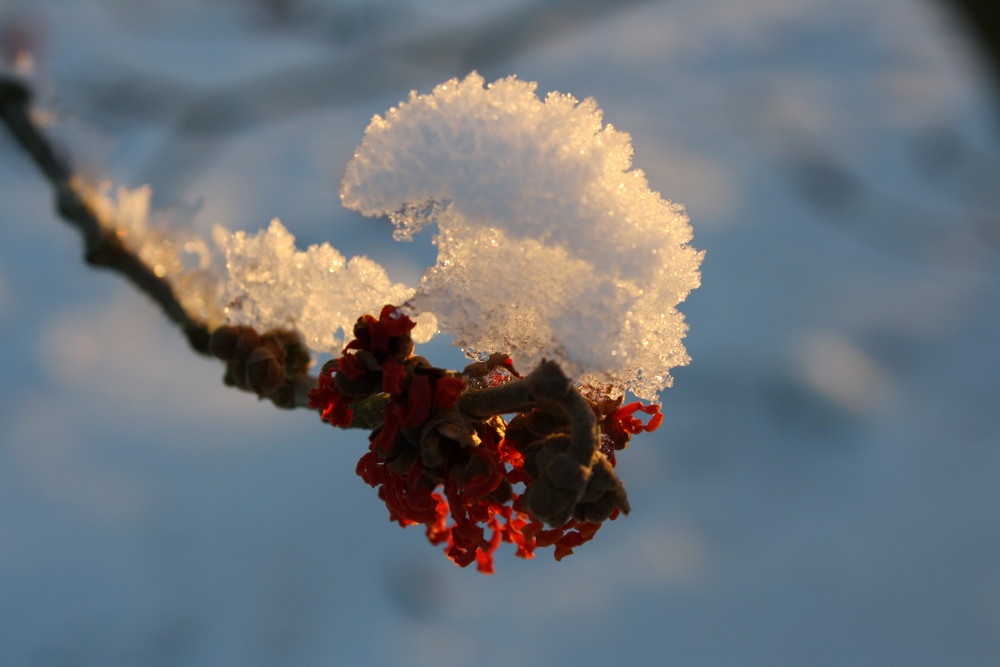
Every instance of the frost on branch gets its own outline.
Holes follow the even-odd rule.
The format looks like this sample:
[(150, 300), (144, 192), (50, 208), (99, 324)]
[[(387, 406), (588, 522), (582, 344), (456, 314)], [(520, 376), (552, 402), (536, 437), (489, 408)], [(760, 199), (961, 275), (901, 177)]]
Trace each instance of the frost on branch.
[(192, 229), (185, 228), (165, 212), (151, 210), (152, 189), (148, 185), (135, 189), (119, 186), (113, 192), (110, 182), (94, 186), (76, 178), (74, 185), (103, 227), (129, 249), (157, 276), (170, 284), (177, 299), (190, 316), (211, 326), (217, 326), (223, 318), (220, 296), (218, 268), (215, 264), (216, 252), (204, 238)]
[[(404, 302), (415, 293), (413, 288), (390, 281), (383, 267), (364, 256), (347, 259), (329, 244), (313, 245), (303, 251), (296, 248), (294, 236), (275, 218), (267, 229), (251, 235), (243, 231), (232, 232), (218, 224), (210, 240), (182, 225), (167, 212), (151, 210), (152, 189), (148, 186), (132, 189), (120, 186), (113, 191), (108, 183), (93, 187), (81, 182), (77, 184), (102, 225), (137, 256), (156, 275), (167, 282), (188, 314), (214, 328), (221, 324), (247, 326), (262, 332), (275, 329), (299, 331), (310, 351), (338, 355), (359, 314), (379, 309), (386, 301)], [(420, 317), (413, 336), (418, 342), (428, 340), (437, 328), (432, 314)]]
[(681, 341), (687, 328), (676, 307), (698, 283), (702, 254), (687, 245), (692, 233), (683, 209), (650, 190), (642, 170), (631, 169), (631, 136), (605, 124), (594, 101), (551, 92), (544, 101), (535, 96), (536, 85), (509, 77), (485, 86), (482, 77), (473, 72), (463, 80), (446, 81), (427, 95), (411, 94), (409, 100), (373, 119), (344, 176), (341, 193), (343, 204), (366, 215), (389, 215), (403, 241), (430, 224), (437, 224), (438, 263), (425, 273), (410, 305), (411, 313), (433, 313), (443, 329), (456, 335), (456, 344), (482, 355), (499, 352), (511, 355), (518, 367), (533, 368), (544, 359), (554, 360), (584, 384), (611, 385), (613, 393), (626, 389), (650, 401), (671, 382), (668, 370), (689, 360)]

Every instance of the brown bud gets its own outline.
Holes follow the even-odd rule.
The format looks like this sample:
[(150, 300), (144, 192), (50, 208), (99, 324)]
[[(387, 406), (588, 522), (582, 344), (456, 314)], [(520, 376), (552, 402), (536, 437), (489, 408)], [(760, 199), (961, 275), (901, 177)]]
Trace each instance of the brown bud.
[[(387, 449), (377, 448), (373, 450), (381, 460), (390, 460), (400, 455), (404, 449), (412, 449), (416, 451), (398, 432), (396, 437)], [(384, 425), (380, 425), (372, 431), (369, 437), (369, 441), (374, 440), (376, 436), (380, 433)]]
[(476, 477), (490, 475), (492, 471), (490, 464), (487, 460), (478, 456), (472, 456), (469, 461), (466, 473), (467, 479), (470, 480)]
[(243, 365), (249, 356), (261, 343), (260, 335), (255, 331), (248, 327), (238, 327), (238, 336), (233, 348), (230, 361), (238, 365)]
[(629, 513), (630, 507), (624, 487), (607, 459), (602, 455), (598, 454), (594, 459), (591, 471), (592, 475), (586, 490), (580, 500), (574, 513), (576, 518), (594, 523), (606, 520), (616, 508), (625, 514)]
[(389, 345), (389, 352), (397, 362), (402, 363), (412, 355), (414, 348), (414, 344), (409, 332), (401, 336), (392, 338), (391, 337)]
[[(556, 456), (568, 450), (572, 443), (571, 436), (556, 432), (532, 444), (525, 452), (525, 469), (531, 477), (543, 476), (551, 460)], [(529, 456), (531, 459), (530, 470), (528, 462)]]
[(545, 466), (544, 474), (557, 488), (576, 491), (585, 488), (591, 476), (590, 470), (586, 467), (581, 465), (565, 453), (560, 453), (551, 458)]
[(400, 447), (394, 459), (388, 462), (386, 467), (390, 471), (398, 475), (407, 475), (414, 462), (418, 459), (418, 453), (416, 449), (410, 446)]
[(556, 527), (566, 523), (572, 515), (575, 507), (578, 495), (577, 491), (571, 491), (557, 488), (545, 477), (536, 480), (528, 485), (522, 498), (526, 510), (536, 518), (552, 527)]
[(360, 338), (368, 336), (369, 318), (374, 319), (371, 315), (367, 315), (358, 318), (355, 323), (352, 330), (354, 338)]
[[(463, 447), (474, 446), (478, 440), (473, 428), (459, 410), (454, 406), (448, 409), (435, 411), (429, 419), (419, 427), (416, 436), (416, 441), (421, 442), (432, 435), (452, 441)], [(403, 429), (404, 433), (409, 429)]]
[(267, 396), (275, 392), (284, 382), (284, 365), (276, 356), (271, 346), (261, 346), (254, 349), (247, 357), (245, 367), (245, 385), (260, 396)]
[(286, 377), (292, 377), (303, 373), (307, 370), (310, 363), (310, 355), (300, 335), (297, 331), (276, 329), (270, 331), (263, 337), (263, 341), (273, 341), (284, 354), (285, 371)]
[[(606, 495), (596, 501), (591, 503), (579, 503), (576, 507), (573, 514), (574, 518), (583, 521), (591, 523), (600, 523), (608, 519), (613, 512), (617, 507), (614, 496)], [(624, 510), (626, 514), (628, 510)]]
[(438, 370), (425, 358), (418, 355), (407, 357), (404, 364), (409, 374), (419, 370), (424, 371)]
[(562, 412), (557, 413), (551, 410), (541, 409), (535, 409), (526, 415), (525, 424), (528, 429), (539, 436), (544, 436), (567, 426), (567, 420)]
[(426, 468), (434, 468), (439, 466), (444, 462), (445, 458), (444, 451), (442, 447), (441, 437), (439, 433), (435, 431), (431, 431), (421, 440), (419, 449), (421, 461)]
[(238, 327), (228, 326), (220, 326), (210, 335), (208, 347), (210, 354), (220, 359), (227, 361), (231, 359), (235, 346), (240, 334)]

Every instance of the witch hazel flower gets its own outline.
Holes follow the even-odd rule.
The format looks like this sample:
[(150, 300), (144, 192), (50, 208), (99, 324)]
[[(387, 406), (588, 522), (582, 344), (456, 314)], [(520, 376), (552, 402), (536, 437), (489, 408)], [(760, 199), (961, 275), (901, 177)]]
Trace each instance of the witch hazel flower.
[[(634, 435), (658, 429), (663, 417), (656, 403), (623, 403), (626, 390), (650, 402), (671, 382), (670, 368), (689, 362), (681, 341), (687, 328), (676, 306), (699, 284), (702, 254), (688, 246), (692, 231), (682, 209), (650, 190), (642, 172), (631, 168), (630, 136), (604, 124), (595, 102), (555, 93), (539, 100), (535, 85), (509, 77), (488, 85), (474, 72), (409, 100), (373, 119), (342, 180), (343, 205), (367, 215), (387, 215), (396, 226), (396, 240), (407, 240), (427, 226), (437, 225), (438, 260), (405, 303), (359, 319), (341, 356), (326, 365), (309, 402), (331, 425), (351, 426), (362, 413), (373, 435), (356, 471), (387, 505), (390, 519), (404, 526), (422, 525), (431, 544), (441, 544), (452, 561), (491, 574), (495, 550), (503, 543), (513, 544), (519, 557), (532, 558), (537, 548), (552, 546), (557, 560), (593, 538), (604, 522), (631, 511), (627, 494), (615, 471), (617, 456)], [(477, 360), (460, 373), (439, 369), (413, 353), (411, 316), (431, 317)], [(515, 369), (531, 369), (523, 378)]]
[[(631, 434), (658, 427), (659, 408), (635, 403), (623, 408), (621, 398), (593, 402), (581, 396), (554, 362), (545, 362), (524, 378), (519, 377), (509, 358), (499, 355), (469, 365), (461, 374), (433, 367), (425, 358), (414, 355), (411, 333), (416, 324), (397, 308), (387, 304), (377, 318), (367, 314), (357, 321), (352, 339), (340, 357), (324, 365), (317, 387), (310, 393), (310, 405), (331, 425), (350, 428), (361, 411), (380, 411), (380, 418), (364, 417), (367, 424), (374, 423), (368, 452), (358, 461), (356, 473), (373, 488), (388, 508), (390, 519), (403, 527), (422, 525), (431, 544), (444, 546), (445, 554), (460, 567), (475, 563), (482, 573), (494, 572), (494, 553), (502, 543), (514, 544), (518, 558), (533, 558), (536, 549), (552, 546), (558, 561), (595, 536), (604, 521), (631, 510), (623, 486), (614, 471), (615, 451), (625, 447)], [(640, 410), (654, 415), (646, 425), (631, 416)], [(499, 414), (518, 412), (508, 425)], [(507, 378), (504, 382), (480, 379), (497, 375)]]

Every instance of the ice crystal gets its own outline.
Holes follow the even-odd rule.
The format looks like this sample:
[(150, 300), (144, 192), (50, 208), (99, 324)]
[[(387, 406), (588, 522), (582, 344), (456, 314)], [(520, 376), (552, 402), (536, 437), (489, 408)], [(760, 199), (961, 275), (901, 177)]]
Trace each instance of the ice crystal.
[[(282, 328), (299, 330), (311, 350), (335, 355), (339, 354), (359, 315), (377, 311), (387, 302), (403, 303), (413, 295), (413, 288), (393, 283), (379, 264), (363, 256), (347, 259), (329, 244), (313, 245), (303, 251), (296, 249), (294, 236), (275, 218), (267, 229), (252, 235), (241, 231), (231, 233), (220, 227), (216, 229), (215, 240), (225, 253), (227, 276), (224, 299), (227, 323), (248, 325), (260, 330)], [(423, 318), (414, 333), (415, 340), (426, 340), (435, 332), (433, 316)]]
[(584, 383), (628, 390), (649, 400), (670, 383), (669, 369), (689, 361), (681, 341), (687, 327), (676, 307), (698, 283), (702, 254), (687, 245), (692, 233), (684, 209), (650, 190), (642, 170), (631, 168), (631, 136), (604, 124), (596, 102), (553, 92), (539, 100), (535, 84), (509, 77), (487, 85), (477, 73), (438, 85), (429, 95), (410, 94), (409, 100), (373, 119), (344, 176), (341, 192), (343, 205), (367, 215), (388, 215), (397, 227), (396, 238), (405, 240), (431, 223), (437, 225), (438, 262), (423, 277), (410, 306), (414, 313), (433, 313), (443, 329), (455, 335), (457, 345), (479, 354), (498, 352), (510, 354), (521, 368), (532, 368), (544, 358), (555, 360)]

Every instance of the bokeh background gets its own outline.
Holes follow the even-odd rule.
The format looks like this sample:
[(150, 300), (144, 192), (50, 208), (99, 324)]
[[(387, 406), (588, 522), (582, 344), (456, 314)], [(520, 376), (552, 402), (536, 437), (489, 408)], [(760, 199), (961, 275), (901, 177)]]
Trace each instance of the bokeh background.
[[(195, 211), (196, 224), (256, 230), (278, 215), (303, 243), (329, 241), (346, 254), (367, 254), (388, 266), (394, 279), (413, 281), (435, 256), (426, 233), (413, 244), (393, 244), (387, 222), (360, 218), (338, 206), (338, 180), (369, 119), (408, 95), (477, 68), (488, 80), (515, 73), (548, 89), (597, 98), (608, 122), (633, 134), (636, 164), (665, 196), (688, 205), (698, 248), (707, 249), (703, 286), (684, 303), (693, 362), (664, 394), (665, 426), (633, 443), (618, 464), (635, 509), (561, 564), (545, 552), (526, 562), (501, 549), (494, 577), (454, 567), (415, 530), (390, 525), (384, 505), (353, 473), (365, 435), (331, 429), (304, 411), (282, 412), (222, 385), (220, 364), (195, 356), (154, 307), (115, 276), (85, 268), (78, 236), (53, 214), (51, 190), (4, 132), (0, 137), (0, 664), (7, 665), (782, 665), (1000, 665), (1000, 110), (990, 38), (997, 16), (969, 21), (971, 2), (899, 0), (531, 0), (476, 3), (457, 0), (5, 0), (0, 8), (0, 47), (8, 65), (23, 48), (32, 51), (41, 105), (80, 172), (133, 186), (151, 183), (159, 206)], [(462, 365), (461, 356), (442, 342), (425, 351), (438, 364)]]

